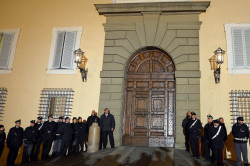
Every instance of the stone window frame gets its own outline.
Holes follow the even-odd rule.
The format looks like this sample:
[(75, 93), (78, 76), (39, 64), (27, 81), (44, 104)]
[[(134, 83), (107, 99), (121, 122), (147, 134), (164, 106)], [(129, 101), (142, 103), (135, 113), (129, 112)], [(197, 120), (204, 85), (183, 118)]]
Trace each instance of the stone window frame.
[(18, 38), (20, 33), (20, 29), (0, 29), (0, 34), (1, 32), (4, 33), (14, 33), (14, 37), (12, 43), (11, 50), (9, 58), (8, 67), (8, 69), (0, 69), (0, 74), (11, 74), (12, 69), (13, 65), (14, 58), (16, 50)]
[(250, 23), (226, 23), (225, 26), (226, 37), (227, 47), (228, 65), (228, 70), (229, 74), (250, 74), (250, 69), (246, 68), (236, 68), (234, 65), (234, 61), (233, 46), (232, 39), (233, 41), (232, 30), (234, 28), (250, 28)]
[(77, 64), (75, 63), (73, 63), (73, 68), (71, 69), (53, 69), (54, 54), (56, 45), (57, 36), (57, 32), (62, 31), (73, 31), (77, 32), (75, 46), (75, 50), (79, 48), (80, 48), (80, 42), (82, 34), (83, 28), (84, 27), (55, 27), (57, 28), (53, 28), (52, 35), (51, 47), (50, 52), (49, 61), (48, 63), (47, 74), (76, 74), (77, 68)]
[(156, 0), (158, 1), (154, 0), (112, 0), (112, 3), (141, 3), (156, 2), (192, 2), (192, 0)]

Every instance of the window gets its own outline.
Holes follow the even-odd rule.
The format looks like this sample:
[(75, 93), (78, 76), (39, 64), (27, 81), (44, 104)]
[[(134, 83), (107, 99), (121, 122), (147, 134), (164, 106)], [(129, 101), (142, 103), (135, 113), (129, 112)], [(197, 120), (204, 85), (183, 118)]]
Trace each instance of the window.
[(0, 74), (10, 74), (11, 72), (13, 62), (15, 53), (16, 45), (17, 45), (17, 41), (20, 31), (20, 29), (16, 29), (2, 30), (0, 28)]
[(228, 62), (228, 66), (229, 74), (250, 74), (250, 24), (225, 24), (226, 37), (227, 41), (227, 48)]
[(63, 117), (70, 116), (73, 99), (73, 95), (74, 91), (71, 89), (59, 89), (55, 88), (48, 89), (46, 88), (42, 90), (42, 91), (39, 110), (39, 115), (43, 116), (43, 118), (47, 119), (48, 115), (52, 114), (56, 120), (57, 119), (60, 117), (58, 116), (65, 116)]
[(2, 116), (4, 111), (6, 98), (7, 93), (7, 89), (5, 88), (0, 88), (0, 119), (1, 121), (3, 117)]
[(149, 2), (178, 2), (189, 1), (193, 1), (191, 0), (112, 0), (113, 3), (134, 3)]
[(250, 131), (250, 91), (246, 90), (247, 91), (242, 90), (234, 91), (232, 90), (230, 93), (231, 110), (233, 118), (233, 123), (237, 123), (237, 117), (242, 116), (240, 117), (244, 117), (244, 123), (248, 125)]
[(72, 27), (74, 28), (54, 28), (53, 31), (53, 36), (51, 49), (49, 63), (47, 72), (49, 73), (47, 74), (75, 74), (76, 72), (76, 65), (74, 62), (74, 51), (80, 47), (80, 40), (82, 32), (82, 28), (76, 28)]

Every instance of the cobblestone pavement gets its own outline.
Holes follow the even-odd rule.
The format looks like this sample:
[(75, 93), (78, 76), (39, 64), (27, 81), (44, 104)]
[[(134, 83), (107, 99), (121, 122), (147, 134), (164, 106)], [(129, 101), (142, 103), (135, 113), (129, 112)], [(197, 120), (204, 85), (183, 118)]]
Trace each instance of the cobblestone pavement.
[[(114, 149), (110, 149), (110, 148), (91, 154), (86, 153), (73, 155), (67, 157), (63, 157), (53, 158), (48, 160), (42, 161), (32, 162), (28, 164), (22, 165), (23, 166), (67, 166), (120, 166), (172, 166), (212, 166), (212, 164), (205, 163), (203, 159), (192, 159), (188, 153), (181, 149), (167, 148), (161, 148), (139, 147), (127, 147), (121, 146)], [(225, 165), (231, 166), (235, 166), (235, 163), (229, 161), (225, 161)]]

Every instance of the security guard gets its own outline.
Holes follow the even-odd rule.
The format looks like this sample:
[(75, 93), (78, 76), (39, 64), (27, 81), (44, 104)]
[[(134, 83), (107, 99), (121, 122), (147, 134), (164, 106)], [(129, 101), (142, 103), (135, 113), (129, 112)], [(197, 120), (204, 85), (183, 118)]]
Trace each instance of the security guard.
[(48, 116), (48, 121), (44, 122), (44, 123), (41, 130), (42, 130), (43, 138), (43, 144), (42, 155), (41, 159), (43, 160), (48, 158), (50, 156), (48, 156), (51, 149), (52, 143), (55, 135), (56, 127), (56, 122), (53, 121), (53, 116), (51, 115)]
[(186, 116), (183, 120), (182, 122), (183, 132), (185, 136), (185, 144), (186, 150), (185, 151), (189, 152), (189, 145), (190, 147), (189, 140), (189, 135), (187, 125), (189, 122), (191, 118), (191, 113), (192, 112), (188, 111)]
[(3, 125), (0, 125), (0, 157), (1, 159), (1, 155), (3, 151), (6, 138), (5, 129)]
[(200, 159), (199, 147), (199, 143), (200, 135), (201, 124), (200, 120), (196, 118), (196, 114), (195, 112), (191, 112), (191, 119), (188, 124), (188, 129), (191, 145), (192, 149), (192, 153), (193, 153), (192, 157), (197, 157), (195, 158)]
[(9, 149), (9, 153), (7, 159), (7, 166), (14, 165), (19, 149), (22, 145), (23, 139), (23, 132), (24, 132), (22, 127), (20, 127), (21, 125), (21, 120), (16, 120), (15, 123), (15, 127), (11, 128), (9, 131), (7, 138), (7, 146)]
[(214, 154), (215, 158), (217, 161), (217, 166), (224, 166), (223, 159), (223, 154), (224, 140), (225, 132), (222, 126), (219, 125), (219, 120), (214, 120), (213, 123), (214, 123), (214, 127), (212, 127), (209, 131), (209, 137), (212, 142), (212, 147)]
[[(213, 127), (214, 127), (213, 121), (213, 117), (209, 114), (208, 116), (207, 114), (207, 121), (208, 123), (204, 126), (204, 130), (205, 144), (205, 148), (206, 160), (204, 160), (208, 162), (212, 162), (214, 161), (214, 157), (212, 149), (212, 142), (209, 138), (209, 130)], [(212, 150), (212, 156), (211, 158), (210, 153)]]
[(234, 145), (237, 156), (237, 165), (241, 165), (241, 153), (243, 157), (243, 160), (244, 166), (247, 166), (248, 164), (247, 144), (249, 136), (249, 131), (248, 127), (244, 122), (244, 121), (243, 117), (238, 117), (237, 119), (237, 123), (234, 124), (232, 129), (232, 133), (234, 137)]
[(25, 163), (29, 162), (30, 160), (31, 162), (31, 157), (32, 151), (35, 141), (35, 140), (37, 136), (37, 131), (35, 127), (35, 120), (31, 120), (30, 122), (30, 126), (25, 129), (24, 134), (24, 143), (23, 158), (22, 162)]
[(65, 123), (63, 125), (62, 141), (61, 148), (61, 154), (62, 156), (66, 156), (67, 150), (68, 150), (72, 139), (73, 131), (72, 125), (70, 123), (70, 118), (68, 117), (65, 118)]
[(64, 117), (60, 116), (57, 123), (57, 128), (55, 133), (56, 133), (55, 139), (54, 142), (52, 156), (55, 157), (59, 155), (60, 153), (60, 148), (62, 139), (61, 137), (63, 130), (63, 118)]
[(32, 156), (33, 160), (35, 160), (36, 162), (39, 152), (40, 152), (40, 148), (42, 143), (42, 131), (41, 129), (43, 125), (42, 121), (43, 117), (42, 116), (38, 116), (40, 117), (37, 117), (37, 123), (35, 124), (35, 128), (37, 132), (37, 136), (35, 140), (33, 151), (33, 158)]

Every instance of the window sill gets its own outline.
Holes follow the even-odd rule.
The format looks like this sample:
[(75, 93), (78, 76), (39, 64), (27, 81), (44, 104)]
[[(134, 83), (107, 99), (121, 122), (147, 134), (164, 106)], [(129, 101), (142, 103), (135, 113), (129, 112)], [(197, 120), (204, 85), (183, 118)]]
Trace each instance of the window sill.
[(56, 70), (52, 69), (48, 69), (50, 70), (47, 70), (47, 74), (76, 74), (76, 69), (66, 70), (68, 69), (54, 69)]
[(11, 74), (11, 69), (5, 69), (7, 70), (1, 69), (0, 70), (0, 74)]
[(230, 69), (228, 70), (229, 74), (250, 74), (250, 69)]

